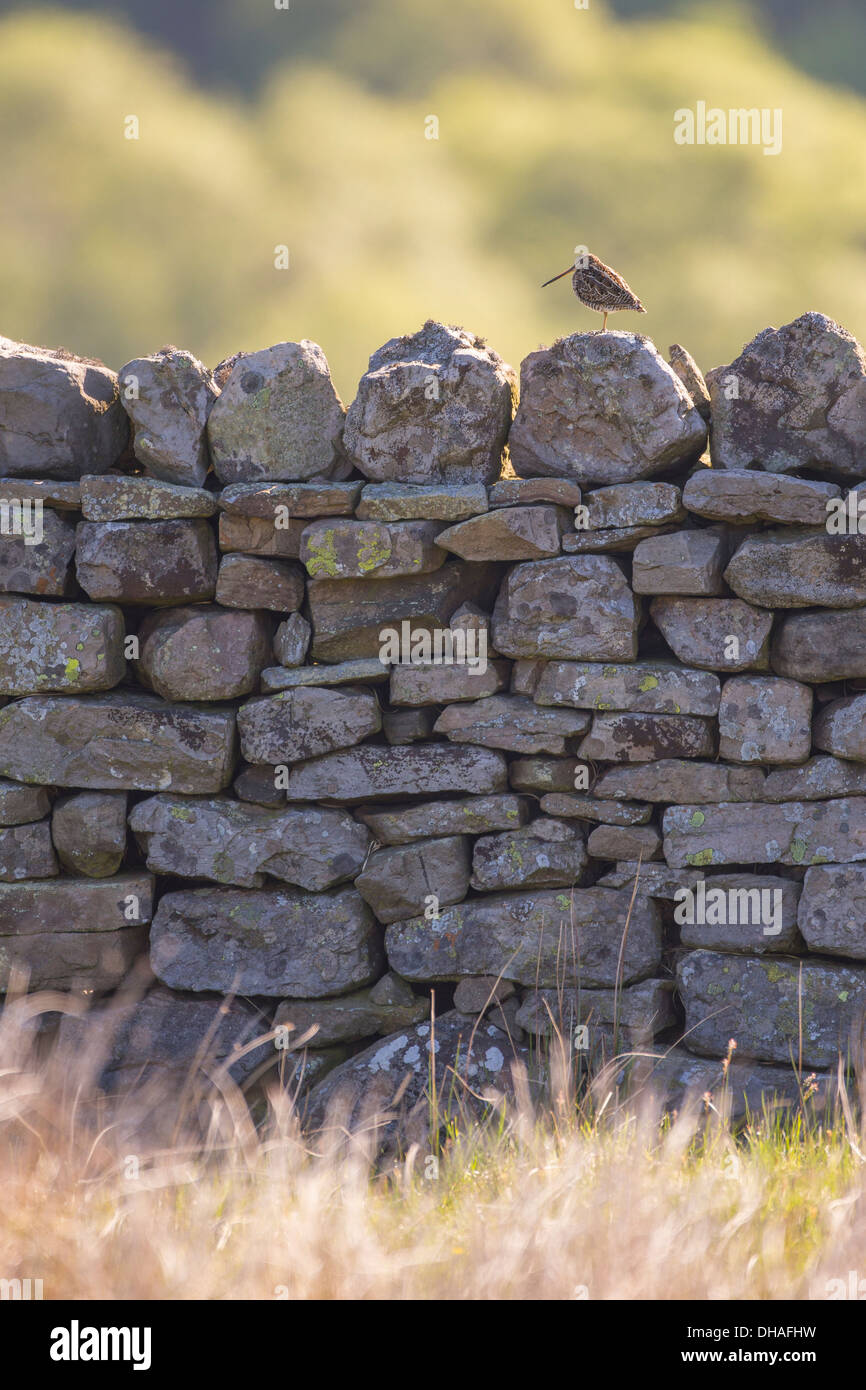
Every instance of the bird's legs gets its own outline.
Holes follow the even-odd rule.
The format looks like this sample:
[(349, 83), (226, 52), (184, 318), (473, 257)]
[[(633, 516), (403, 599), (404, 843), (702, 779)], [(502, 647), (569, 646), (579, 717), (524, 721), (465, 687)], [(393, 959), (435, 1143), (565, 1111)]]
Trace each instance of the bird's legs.
[(603, 323), (602, 332), (604, 333), (606, 330), (606, 325), (608, 314), (609, 313), (605, 311), (603, 314)]

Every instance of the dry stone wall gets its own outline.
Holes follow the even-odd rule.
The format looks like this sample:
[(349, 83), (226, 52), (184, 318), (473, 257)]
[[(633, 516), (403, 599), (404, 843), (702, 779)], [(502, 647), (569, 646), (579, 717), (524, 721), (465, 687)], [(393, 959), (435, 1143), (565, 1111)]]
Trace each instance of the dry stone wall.
[[(655, 1073), (671, 1096), (716, 1086), (732, 1038), (734, 1104), (797, 1095), (797, 1069), (824, 1083), (858, 1035), (866, 1002), (866, 540), (866, 358), (851, 334), (818, 313), (759, 334), (735, 361), (706, 375), (677, 344), (666, 362), (649, 339), (628, 332), (580, 333), (529, 355), (518, 377), (481, 338), (434, 322), (377, 350), (347, 412), (336, 394), (322, 349), (306, 340), (232, 357), (212, 371), (172, 346), (112, 372), (98, 363), (0, 338), (0, 990), (22, 969), (34, 988), (89, 992), (98, 1010), (145, 955), (155, 980), (114, 1042), (105, 1080), (184, 1073), (208, 1035), (240, 1081), (304, 1036), (303, 1086), (313, 1120), (343, 1091), (354, 1105), (388, 1105), (405, 1077), (404, 1109), (424, 1096), (431, 1050), (480, 1092), (486, 1080), (507, 1084), (509, 1058), (535, 1059), (556, 1029), (586, 1062), (634, 1049), (656, 1056)], [(275, 1026), (277, 1041), (231, 1060), (246, 1039)]]

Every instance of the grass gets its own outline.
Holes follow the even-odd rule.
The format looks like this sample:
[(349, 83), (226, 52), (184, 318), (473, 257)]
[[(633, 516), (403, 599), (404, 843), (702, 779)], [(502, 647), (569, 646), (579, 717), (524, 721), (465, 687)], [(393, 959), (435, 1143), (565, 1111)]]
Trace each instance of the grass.
[(431, 1112), (436, 1146), (377, 1161), (372, 1130), (349, 1133), (338, 1121), (314, 1137), (302, 1135), (288, 1092), (275, 1086), (250, 1107), (222, 1068), (189, 1080), (182, 1111), (164, 1082), (145, 1082), (132, 1097), (110, 1105), (94, 1091), (99, 1061), (92, 1049), (69, 1043), (47, 1050), (33, 1028), (43, 1011), (82, 1010), (68, 995), (14, 997), (0, 1018), (0, 1278), (42, 1279), (45, 1299), (678, 1299), (823, 1299), (855, 1270), (866, 1276), (865, 1146), (847, 1096), (838, 1095), (831, 1113), (813, 1114), (806, 1105), (783, 1119), (770, 1113), (732, 1125), (725, 1087), (665, 1117), (647, 1091), (626, 1104), (611, 1087), (609, 1072), (578, 1094), (566, 1061), (551, 1058), (553, 1080), (543, 1104), (531, 1100), (526, 1078), (517, 1073), (511, 1100), (492, 1100), (484, 1118)]

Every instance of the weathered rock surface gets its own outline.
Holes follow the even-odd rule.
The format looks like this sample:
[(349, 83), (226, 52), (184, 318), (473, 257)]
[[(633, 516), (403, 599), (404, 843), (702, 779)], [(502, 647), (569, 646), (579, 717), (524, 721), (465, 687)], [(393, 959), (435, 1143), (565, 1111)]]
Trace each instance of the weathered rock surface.
[(510, 427), (515, 383), (513, 371), (482, 340), (464, 330), (428, 321), (417, 334), (392, 339), (372, 355), (346, 419), (345, 448), (360, 471), (371, 480), (418, 484), (464, 484), (493, 482), (500, 470), (501, 453)]
[(811, 720), (813, 697), (811, 688), (797, 681), (761, 676), (736, 676), (724, 683), (719, 711), (719, 757), (735, 762), (746, 763), (797, 763), (805, 760), (811, 751)]
[(70, 595), (73, 590), (73, 580), (70, 568), (76, 545), (76, 529), (72, 520), (47, 509), (42, 516), (42, 540), (37, 544), (31, 542), (31, 537), (13, 532), (0, 535), (0, 593), (32, 594), (42, 597), (61, 597)]
[(383, 844), (403, 844), (430, 836), (475, 835), (516, 828), (524, 824), (528, 816), (529, 804), (525, 798), (506, 794), (448, 799), (419, 805), (397, 805), (385, 807), (357, 807), (354, 817), (367, 826), (377, 841)]
[(854, 697), (833, 701), (823, 706), (815, 717), (813, 739), (816, 748), (843, 758), (866, 762), (866, 695), (859, 695)]
[(760, 769), (727, 767), (720, 763), (705, 763), (675, 759), (663, 759), (646, 765), (615, 767), (605, 770), (596, 783), (593, 794), (597, 797), (631, 798), (651, 802), (687, 803), (696, 804), (757, 800), (763, 793), (764, 777)]
[(169, 701), (212, 701), (236, 699), (255, 690), (260, 674), (270, 657), (272, 624), (263, 613), (231, 610), (209, 605), (193, 605), (147, 615), (139, 630), (140, 659), (136, 664), (136, 671), (141, 682)]
[(222, 887), (168, 893), (162, 897), (151, 927), (151, 962), (156, 975), (172, 988), (277, 997), (315, 998), (344, 993), (373, 983), (381, 973), (383, 962), (379, 933), (370, 910), (352, 887), (314, 894), (295, 889), (244, 891)]
[(377, 1035), (386, 1035), (397, 1029), (411, 1028), (429, 1015), (430, 1008), (428, 999), (414, 994), (407, 982), (390, 972), (371, 988), (337, 998), (312, 1001), (300, 1000), (285, 1000), (278, 1006), (274, 1019), (275, 1025), (287, 1027), (295, 1040), (312, 1029), (317, 1030), (305, 1046), (315, 1050), (345, 1042), (353, 1042)]
[(92, 600), (114, 600), (129, 604), (172, 604), (213, 599), (217, 576), (217, 552), (212, 530), (205, 519), (142, 522), (80, 522), (76, 534), (76, 574), (79, 583)]
[(508, 441), (515, 471), (522, 476), (550, 475), (568, 478), (587, 488), (642, 479), (698, 458), (706, 442), (706, 426), (683, 385), (647, 338), (632, 333), (612, 331), (605, 334), (591, 333), (575, 334), (528, 356), (521, 365), (520, 403)]
[(803, 1084), (790, 1060), (783, 1067), (735, 1061), (729, 1066), (721, 1059), (698, 1057), (678, 1045), (652, 1055), (646, 1053), (634, 1067), (629, 1081), (631, 1094), (649, 1093), (664, 1100), (669, 1110), (682, 1111), (689, 1103), (700, 1112), (705, 1094), (713, 1094), (717, 1107), (722, 1097), (732, 1120), (739, 1120), (748, 1115), (758, 1118), (768, 1112), (772, 1115), (796, 1115), (801, 1109), (817, 1119), (833, 1094), (833, 1072), (817, 1072), (816, 1079), (817, 1091), (806, 1100)]
[(47, 822), (37, 822), (0, 829), (0, 882), (19, 882), (23, 880), (51, 878), (59, 873), (57, 858), (52, 843), (51, 831)]
[(705, 379), (692, 355), (681, 344), (672, 344), (669, 349), (669, 359), (671, 367), (683, 384), (703, 419), (709, 421), (711, 414), (711, 402)]
[(588, 862), (587, 850), (581, 832), (565, 821), (543, 816), (537, 818), (528, 826), (501, 834), (480, 837), (475, 843), (472, 855), (472, 887), (481, 892), (537, 887), (544, 888), (571, 886), (581, 881)]
[(262, 609), (282, 613), (297, 611), (303, 601), (304, 595), (303, 572), (299, 566), (290, 562), (238, 554), (225, 556), (220, 563), (215, 594), (216, 602), (225, 607), (245, 609)]
[(447, 557), (435, 542), (443, 529), (441, 523), (430, 521), (412, 521), (392, 522), (327, 519), (310, 523), (301, 534), (299, 557), (310, 576), (337, 579), (364, 578), (371, 575), (381, 578), (429, 573), (441, 567)]
[(683, 520), (686, 514), (682, 504), (680, 488), (668, 483), (647, 482), (643, 483), (627, 483), (599, 489), (586, 495), (584, 501), (587, 508), (587, 524), (590, 529), (625, 528), (652, 526)]
[(456, 485), (438, 484), (416, 485), (399, 482), (367, 484), (363, 489), (355, 514), (361, 520), (395, 521), (425, 519), (453, 524), (487, 511), (488, 507), (487, 489), (479, 483)]
[(719, 711), (720, 687), (717, 677), (705, 671), (687, 669), (668, 661), (645, 660), (622, 666), (568, 662), (550, 662), (542, 672), (534, 693), (535, 703), (542, 706), (565, 706), (602, 711), (614, 709), (639, 712), (713, 716)]
[(493, 696), (508, 687), (511, 667), (507, 660), (493, 660), (482, 665), (424, 663), (397, 665), (392, 668), (390, 680), (390, 698), (392, 703), (410, 706), (439, 705), (457, 701), (474, 701)]
[(577, 1023), (589, 1024), (590, 1035), (593, 1024), (617, 1026), (631, 1034), (651, 1038), (675, 1022), (672, 981), (646, 980), (619, 991), (584, 989), (570, 991), (553, 989), (533, 990), (527, 992), (517, 1013), (518, 1022), (527, 1032), (544, 1037), (555, 1036), (556, 1031), (567, 1040)]
[(701, 1054), (725, 1056), (729, 1038), (737, 1041), (737, 1056), (781, 1063), (801, 1060), (806, 1068), (835, 1066), (838, 1053), (848, 1055), (851, 1029), (858, 1026), (866, 1003), (866, 969), (778, 958), (760, 959), (700, 950), (683, 957), (678, 966), (678, 988), (686, 1008), (686, 1025), (690, 1049)]
[(661, 844), (661, 837), (655, 828), (647, 825), (627, 827), (600, 824), (592, 831), (587, 842), (588, 853), (593, 858), (614, 861), (640, 859), (645, 861), (660, 858)]
[(771, 650), (772, 667), (779, 675), (805, 681), (822, 682), (866, 677), (866, 608), (855, 608), (836, 612), (824, 610), (788, 613), (777, 622)]
[(650, 819), (653, 807), (635, 802), (619, 802), (602, 800), (592, 796), (562, 792), (552, 792), (541, 797), (540, 808), (545, 814), (604, 824), (626, 826), (644, 824)]
[(344, 410), (331, 381), (328, 364), (321, 347), (307, 339), (298, 343), (286, 342), (238, 357), (208, 418), (208, 439), (215, 472), (224, 484), (264, 480), (291, 481), (330, 476), (339, 471)]
[(355, 881), (356, 889), (370, 906), (380, 922), (388, 923), (423, 913), (428, 907), (432, 912), (464, 899), (469, 886), (471, 858), (470, 839), (466, 836), (453, 836), (419, 841), (378, 850), (371, 855)]
[(280, 667), (267, 668), (262, 674), (262, 690), (266, 693), (299, 688), (361, 683), (366, 684), (381, 684), (389, 679), (391, 668), (387, 664), (383, 664), (376, 658), (346, 661), (341, 663), (288, 668)]
[(726, 537), (714, 531), (685, 530), (655, 537), (641, 541), (634, 551), (632, 584), (635, 594), (663, 594), (697, 596), (721, 595), (726, 591), (722, 576), (729, 551)]
[(562, 551), (567, 554), (588, 554), (633, 552), (639, 543), (647, 539), (654, 539), (678, 530), (676, 524), (667, 525), (661, 524), (626, 527), (612, 527), (595, 530), (579, 530), (562, 536)]
[(688, 480), (683, 491), (683, 505), (691, 512), (712, 520), (744, 524), (767, 521), (803, 525), (824, 525), (827, 517), (826, 503), (829, 498), (840, 495), (840, 488), (835, 484), (818, 482), (793, 477), (768, 474), (749, 469), (701, 469)]
[(29, 971), (30, 990), (87, 988), (96, 991), (111, 989), (120, 984), (138, 957), (147, 949), (147, 925), (151, 915), (153, 882), (149, 874), (129, 873), (108, 880), (56, 879), (0, 885), (0, 994), (6, 990), (11, 970), (16, 967)]
[(243, 757), (250, 763), (284, 764), (317, 757), (337, 749), (349, 747), (381, 729), (381, 710), (373, 692), (361, 689), (338, 690), (298, 687), (276, 695), (249, 701), (238, 710), (238, 726)]
[(0, 775), (26, 782), (94, 789), (165, 790), (194, 794), (215, 793), (230, 782), (235, 760), (235, 717), (231, 711), (167, 704), (152, 695), (113, 693), (81, 697), (28, 697), (0, 711)]
[(371, 842), (369, 832), (344, 812), (329, 809), (284, 807), (278, 811), (234, 801), (226, 797), (206, 799), (181, 798), (163, 794), (141, 802), (131, 812), (129, 823), (152, 872), (191, 878), (208, 878), (223, 884), (246, 888), (264, 887), (266, 874), (312, 891), (321, 891), (353, 877), (362, 868)]
[(451, 526), (437, 536), (437, 545), (465, 559), (515, 561), (548, 558), (560, 554), (560, 536), (570, 526), (571, 516), (566, 509), (548, 505), (499, 508)]
[(117, 874), (121, 867), (126, 849), (126, 819), (127, 797), (125, 792), (82, 792), (60, 798), (54, 805), (51, 823), (51, 835), (61, 864), (70, 874), (102, 879)]
[(764, 607), (799, 608), (814, 606), (848, 608), (866, 604), (866, 535), (830, 535), (823, 529), (802, 528), (798, 530), (767, 531), (747, 538), (739, 547), (725, 570), (724, 578), (732, 590), (744, 600)]
[(277, 521), (330, 516), (352, 516), (361, 495), (363, 484), (357, 481), (342, 482), (318, 479), (310, 482), (280, 483), (243, 483), (233, 484), (223, 489), (216, 499), (221, 510), (231, 515), (267, 519), (273, 526)]
[[(779, 329), (768, 328), (758, 334), (729, 366), (720, 367), (707, 374), (713, 421), (711, 444), (713, 463), (716, 468), (759, 468), (774, 474), (805, 468), (837, 478), (859, 478), (862, 473), (861, 442), (866, 399), (866, 357), (854, 338), (825, 315), (809, 312)], [(738, 383), (735, 397), (725, 389), (732, 378)]]
[(744, 670), (768, 670), (770, 663), (770, 638), (774, 614), (736, 599), (673, 597), (655, 597), (650, 604), (650, 615), (678, 659), (689, 666), (735, 673)]
[(866, 866), (858, 864), (813, 866), (806, 871), (799, 910), (799, 926), (809, 950), (861, 960), (866, 959)]
[(866, 766), (830, 756), (817, 755), (798, 767), (772, 769), (766, 779), (759, 798), (767, 801), (810, 800), (855, 795), (866, 795)]
[(294, 612), (278, 626), (273, 638), (273, 652), (279, 664), (284, 667), (298, 668), (303, 664), (310, 642), (312, 631), (311, 626), (299, 613)]
[(85, 475), (80, 482), (80, 502), (84, 519), (93, 522), (107, 522), (127, 520), (160, 520), (206, 518), (216, 514), (217, 504), (214, 495), (202, 488), (177, 484), (145, 477), (110, 475)]
[(219, 548), (222, 553), (237, 553), (282, 559), (299, 559), (301, 539), (309, 522), (304, 518), (290, 519), (283, 525), (278, 525), (271, 519), (223, 511), (220, 515), (218, 528)]
[(693, 716), (658, 714), (613, 713), (594, 715), (590, 731), (578, 747), (578, 757), (599, 761), (624, 762), (645, 762), (671, 758), (694, 758), (713, 757), (716, 740), (712, 725), (708, 720)]
[(499, 593), (492, 616), (492, 632), (495, 648), (507, 656), (633, 661), (636, 656), (639, 605), (616, 561), (604, 556), (577, 556), (516, 565), (509, 573)]
[[(182, 1085), (191, 1077), (199, 1081), (221, 1063), (236, 1083), (241, 1084), (258, 1068), (276, 1055), (271, 1040), (243, 1054), (246, 1044), (270, 1031), (268, 1017), (247, 999), (204, 997), (174, 992), (157, 983), (116, 1031), (102, 1084), (113, 1090), (129, 1081), (137, 1083), (157, 1076), (164, 1087), (171, 1079)], [(88, 1031), (97, 1020), (92, 1011), (85, 1020)]]
[(4, 476), (62, 480), (77, 479), (84, 473), (105, 472), (123, 452), (128, 434), (128, 423), (120, 400), (117, 377), (101, 362), (80, 358), (64, 351), (37, 347), (0, 337), (0, 474)]
[(119, 373), (123, 405), (132, 422), (134, 454), (153, 477), (172, 483), (198, 485), (203, 481), (209, 466), (206, 433), (207, 418), (218, 394), (211, 372), (191, 353), (174, 347), (167, 347), (155, 354), (128, 362)]
[(798, 908), (801, 886), (795, 881), (769, 875), (747, 874), (714, 875), (692, 889), (692, 899), (685, 902), (679, 899), (674, 920), (680, 925), (680, 940), (685, 947), (749, 953), (782, 952), (796, 953), (804, 949), (798, 928)]
[(573, 508), (581, 503), (581, 487), (567, 479), (546, 477), (532, 478), (521, 478), (512, 477), (501, 479), (493, 483), (487, 491), (489, 507), (530, 505), (536, 503), (548, 503)]
[(389, 744), (394, 745), (404, 745), (426, 740), (432, 736), (438, 712), (437, 707), (417, 707), (419, 708), (401, 709), (383, 712), (383, 731)]
[(122, 612), (115, 607), (68, 603), (52, 604), (24, 598), (0, 595), (0, 694), (14, 696), (61, 691), (73, 694), (111, 689), (122, 679), (126, 670), (123, 645), (124, 623)]
[(38, 821), (50, 813), (50, 798), (47, 788), (39, 786), (31, 787), (0, 778), (0, 826), (6, 827)]
[(579, 763), (576, 758), (556, 758), (540, 755), (531, 755), (512, 759), (508, 767), (510, 785), (516, 790), (541, 796), (553, 792), (571, 792), (575, 786), (575, 774), (579, 768), (586, 768), (585, 764)]
[(456, 986), (454, 992), (455, 1008), (463, 1013), (476, 1015), (485, 1013), (489, 1007), (503, 1003), (515, 995), (515, 986), (511, 981), (501, 980), (491, 976), (468, 976), (461, 979)]
[[(287, 787), (288, 799), (304, 801), (322, 799), (351, 802), (378, 798), (456, 792), (483, 795), (507, 790), (507, 768), (503, 753), (480, 748), (431, 745), (427, 747), (381, 747), (368, 745), (326, 755), (290, 769)], [(0, 753), (2, 749), (2, 729), (0, 725)]]
[(866, 860), (866, 800), (854, 797), (822, 802), (749, 803), (723, 804), (702, 809), (689, 806), (670, 807), (664, 814), (664, 854), (670, 866), (725, 864), (774, 863), (805, 866), (818, 863)]
[(434, 574), (385, 579), (343, 580), (315, 579), (308, 583), (309, 616), (313, 626), (312, 658), (316, 661), (334, 662), (379, 656), (382, 630), (393, 629), (399, 632), (404, 621), (410, 622), (413, 634), (447, 627), (452, 614), (465, 601), (477, 602), (486, 612), (491, 607), (499, 584), (500, 568), (491, 564), (475, 564), (456, 560), (447, 562)]
[[(413, 919), (388, 926), (385, 939), (389, 965), (405, 978), (429, 981), (451, 981), (465, 974), (500, 976), (531, 987), (581, 984), (587, 987), (614, 987), (630, 894), (609, 889), (581, 888), (565, 891), (542, 890), (530, 893), (494, 894), (445, 909), (437, 920)], [(622, 983), (628, 984), (651, 975), (659, 967), (661, 930), (659, 909), (650, 901), (635, 903), (622, 957)], [(563, 951), (561, 931), (567, 935), (569, 950)]]
[(565, 754), (569, 742), (584, 733), (590, 724), (589, 715), (579, 711), (540, 708), (526, 697), (515, 695), (494, 695), (466, 704), (451, 705), (442, 712), (435, 724), (435, 732), (446, 735), (451, 741), (504, 749), (511, 752)]

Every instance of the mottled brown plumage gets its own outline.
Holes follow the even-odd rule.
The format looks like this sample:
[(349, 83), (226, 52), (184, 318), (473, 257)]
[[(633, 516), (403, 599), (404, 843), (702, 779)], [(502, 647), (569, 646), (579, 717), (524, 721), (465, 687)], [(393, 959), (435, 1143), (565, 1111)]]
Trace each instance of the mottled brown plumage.
[(587, 307), (603, 314), (602, 332), (606, 330), (606, 321), (609, 312), (628, 310), (641, 313), (647, 312), (640, 300), (621, 276), (592, 253), (584, 252), (578, 256), (573, 265), (544, 283), (543, 287), (572, 272), (573, 291), (579, 301)]

